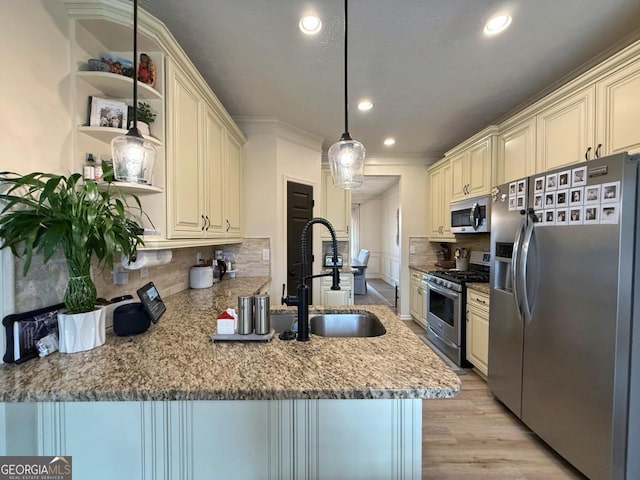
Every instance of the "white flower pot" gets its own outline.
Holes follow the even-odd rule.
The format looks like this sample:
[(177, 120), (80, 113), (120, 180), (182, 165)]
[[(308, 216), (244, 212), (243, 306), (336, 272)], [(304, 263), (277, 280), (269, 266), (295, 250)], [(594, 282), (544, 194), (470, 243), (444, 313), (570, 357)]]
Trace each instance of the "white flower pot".
[(102, 307), (96, 307), (95, 311), (77, 314), (58, 313), (59, 335), (59, 351), (62, 353), (72, 353), (90, 350), (96, 347), (103, 345), (105, 341), (105, 309)]

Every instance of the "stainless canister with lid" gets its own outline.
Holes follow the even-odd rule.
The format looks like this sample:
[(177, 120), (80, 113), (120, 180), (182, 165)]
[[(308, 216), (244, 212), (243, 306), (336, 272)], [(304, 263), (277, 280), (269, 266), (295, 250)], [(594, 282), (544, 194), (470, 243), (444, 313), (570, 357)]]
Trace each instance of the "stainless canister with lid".
[(270, 298), (269, 294), (261, 294), (255, 296), (255, 333), (261, 335), (267, 334), (271, 331), (270, 320)]
[(254, 328), (254, 297), (250, 295), (248, 296), (238, 296), (238, 327), (237, 334), (247, 335), (252, 333)]

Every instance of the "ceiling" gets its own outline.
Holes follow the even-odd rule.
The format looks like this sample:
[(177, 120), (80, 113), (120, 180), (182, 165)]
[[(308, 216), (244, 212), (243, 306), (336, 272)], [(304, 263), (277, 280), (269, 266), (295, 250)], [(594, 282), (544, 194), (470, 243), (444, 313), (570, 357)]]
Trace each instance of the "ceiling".
[[(349, 60), (350, 134), (365, 144), (369, 156), (419, 156), (434, 159), (453, 146), (506, 115), (549, 87), (570, 77), (602, 57), (602, 53), (639, 37), (640, 2), (636, 0), (395, 0), (352, 0), (349, 4)], [(277, 0), (140, 0), (140, 6), (164, 21), (232, 116), (274, 118), (325, 139), (323, 149), (338, 140), (344, 129), (343, 96), (344, 3), (340, 0), (307, 1)], [(488, 37), (481, 33), (487, 18), (500, 11), (508, 11), (513, 18), (512, 26), (500, 35)], [(316, 12), (323, 21), (323, 30), (316, 36), (304, 36), (298, 29), (298, 19), (306, 12)], [(354, 108), (358, 98), (370, 97), (375, 107), (365, 114)], [(390, 148), (381, 144), (388, 135), (396, 138), (396, 145)]]
[(365, 180), (361, 186), (352, 190), (351, 197), (352, 203), (365, 203), (369, 200), (385, 192), (394, 186), (399, 183), (400, 177), (398, 176), (366, 176)]

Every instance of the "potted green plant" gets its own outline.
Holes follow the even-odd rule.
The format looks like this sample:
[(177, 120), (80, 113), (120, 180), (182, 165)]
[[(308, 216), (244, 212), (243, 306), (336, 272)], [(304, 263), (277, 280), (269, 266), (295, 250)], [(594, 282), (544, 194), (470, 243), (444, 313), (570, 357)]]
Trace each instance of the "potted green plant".
[[(137, 115), (137, 124), (139, 130), (141, 134), (146, 135), (150, 135), (150, 126), (155, 120), (157, 114), (152, 111), (150, 105), (144, 102), (138, 102)], [(129, 106), (128, 109), (128, 118), (133, 118), (133, 107)], [(133, 120), (130, 123), (130, 128), (133, 127)]]
[[(66, 176), (38, 172), (21, 175), (10, 172), (0, 172), (0, 249), (9, 247), (13, 254), (24, 259), (24, 275), (28, 272), (34, 254), (41, 254), (45, 263), (61, 248), (70, 274), (64, 297), (66, 313), (71, 315), (80, 314), (101, 315), (103, 327), (99, 327), (100, 317), (96, 321), (102, 335), (97, 344), (104, 344), (104, 310), (95, 308), (97, 294), (90, 273), (92, 258), (97, 259), (98, 265), (112, 267), (115, 258), (122, 254), (134, 259), (138, 246), (143, 245), (142, 230), (134, 218), (123, 194), (110, 187), (99, 190), (96, 183), (92, 181), (81, 182), (82, 176), (77, 173)], [(103, 163), (107, 184), (113, 179), (113, 172), (107, 164)], [(138, 197), (131, 195), (140, 214), (145, 216)], [(62, 329), (60, 324), (60, 351), (64, 352)], [(66, 351), (81, 351), (72, 346)]]

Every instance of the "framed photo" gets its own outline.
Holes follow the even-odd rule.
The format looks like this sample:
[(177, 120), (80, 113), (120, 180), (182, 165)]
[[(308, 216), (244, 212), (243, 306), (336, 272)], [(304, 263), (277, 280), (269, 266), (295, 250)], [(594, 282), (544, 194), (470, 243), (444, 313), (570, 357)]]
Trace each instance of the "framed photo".
[(517, 209), (521, 209), (524, 208), (525, 196), (523, 195), (518, 195), (516, 198), (516, 207)]
[(583, 220), (583, 224), (595, 224), (599, 223), (599, 207), (596, 205), (592, 206), (585, 206), (584, 209)]
[(619, 217), (619, 204), (605, 204), (601, 205), (600, 218), (600, 224), (617, 224)]
[(619, 203), (620, 197), (620, 181), (615, 182), (607, 183), (602, 184), (601, 197), (601, 203)]
[(90, 111), (89, 126), (111, 127), (114, 128), (125, 129), (127, 125), (127, 105), (125, 102), (92, 96), (90, 103)]
[(569, 208), (569, 219), (568, 221), (569, 225), (582, 225), (583, 208), (578, 206), (579, 207), (573, 207)]
[(585, 186), (587, 181), (586, 174), (586, 166), (576, 168), (571, 171), (572, 173), (571, 186), (574, 187), (581, 186)]
[(534, 197), (534, 206), (533, 204), (534, 209), (541, 209), (543, 206), (543, 195), (541, 194), (535, 194)]
[(544, 224), (547, 225), (554, 225), (555, 223), (555, 210), (551, 209), (552, 210), (544, 210)]
[(586, 186), (584, 190), (584, 194), (583, 203), (586, 205), (597, 204), (600, 200), (600, 191), (601, 185), (596, 185)]
[(567, 225), (568, 223), (568, 209), (564, 208), (562, 209), (557, 209), (556, 212), (556, 220), (555, 224), (558, 225)]
[(509, 211), (513, 211), (517, 209), (516, 206), (516, 198), (515, 196), (511, 197), (510, 195), (509, 200), (508, 209)]
[(555, 192), (548, 192), (544, 194), (544, 208), (554, 208), (555, 206), (555, 200), (556, 196)]
[(521, 180), (517, 182), (517, 195), (525, 195), (526, 193), (526, 180)]
[(544, 190), (545, 178), (543, 177), (539, 177), (534, 180), (534, 193), (542, 193)]
[(568, 205), (568, 201), (569, 191), (567, 190), (558, 190), (556, 194), (556, 207), (565, 207)]
[(582, 187), (575, 187), (577, 188), (572, 188), (569, 192), (569, 204), (573, 206), (574, 205), (582, 205), (583, 201), (584, 188)]
[(535, 210), (536, 222), (536, 224), (539, 224), (544, 225), (544, 214), (543, 210)]
[(558, 174), (550, 174), (546, 176), (546, 191), (552, 191), (557, 189), (558, 183)]
[(567, 171), (559, 172), (558, 175), (558, 189), (570, 188), (571, 184), (571, 172), (572, 171), (568, 170)]
[(516, 182), (513, 182), (509, 184), (509, 196), (515, 196), (516, 194)]

